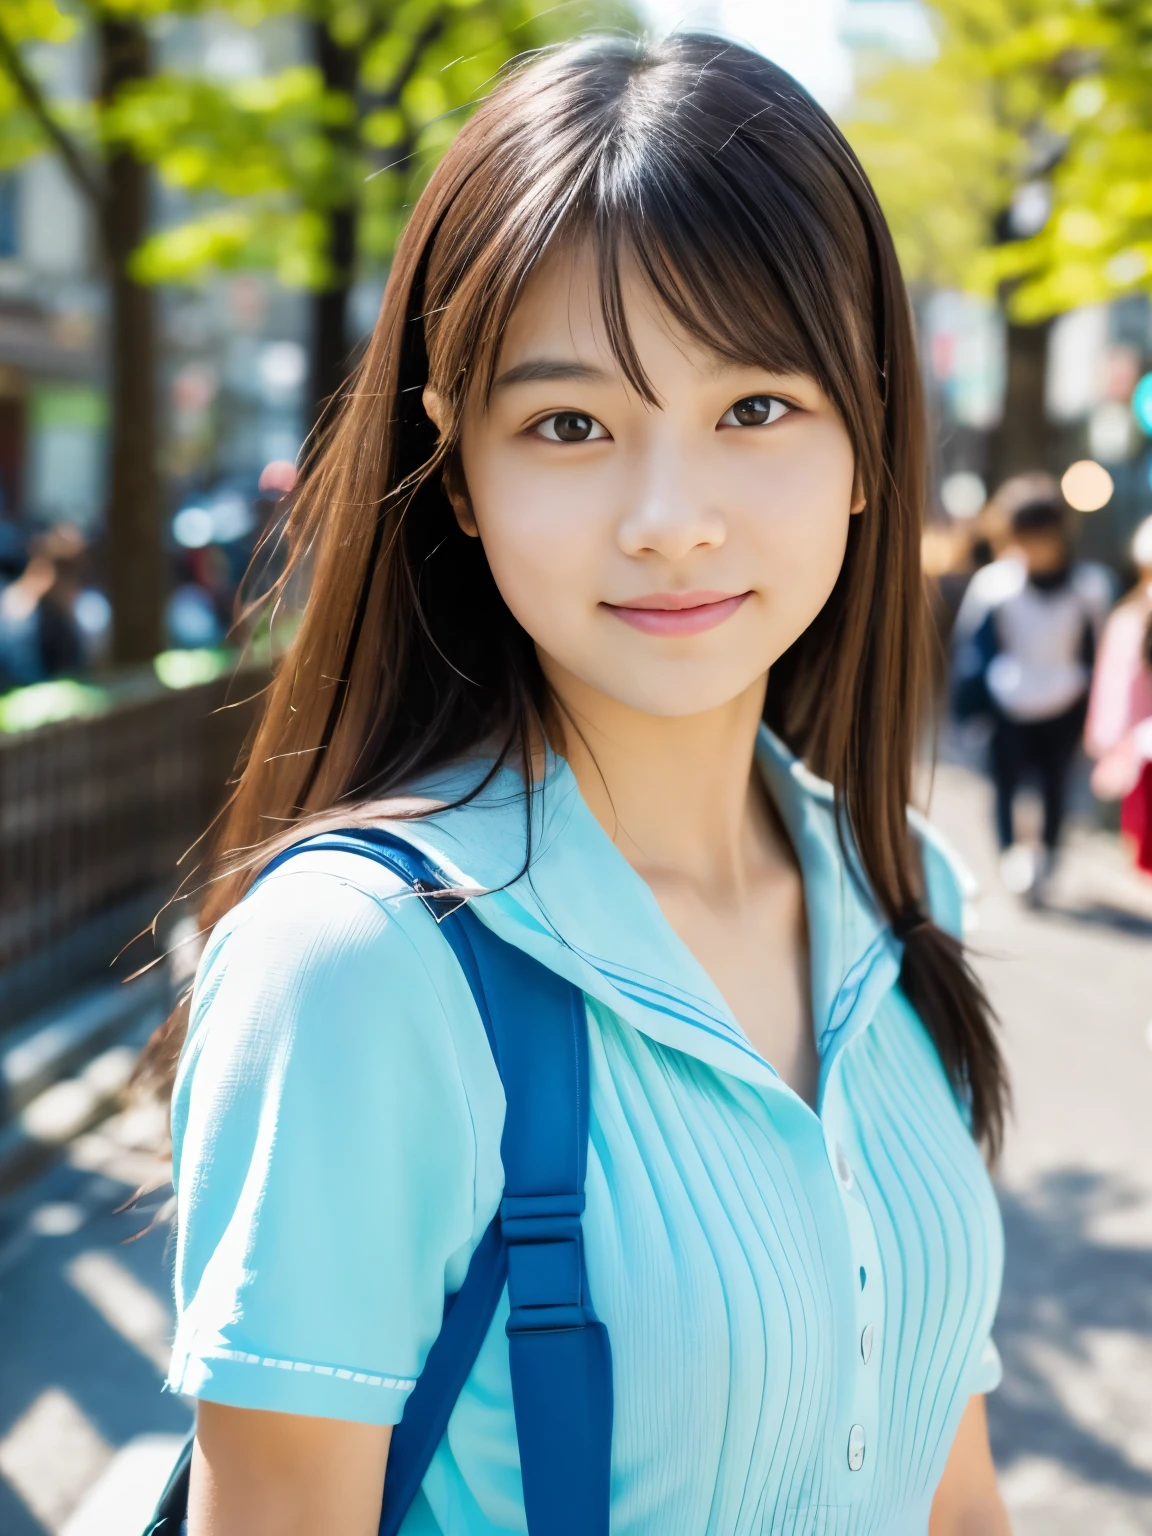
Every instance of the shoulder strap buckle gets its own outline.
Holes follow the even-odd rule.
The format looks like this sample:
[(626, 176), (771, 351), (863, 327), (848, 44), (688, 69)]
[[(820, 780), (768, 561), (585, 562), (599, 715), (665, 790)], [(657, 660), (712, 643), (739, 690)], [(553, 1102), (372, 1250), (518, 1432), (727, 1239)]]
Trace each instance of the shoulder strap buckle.
[(412, 888), (434, 920), (440, 924), (467, 905), (468, 898), (450, 891), (421, 879), (414, 879), (412, 883)]
[(581, 1219), (584, 1202), (582, 1191), (549, 1196), (505, 1196), (501, 1206), (501, 1227), (508, 1254), (508, 1280), (510, 1315), (505, 1329), (509, 1337), (519, 1334), (582, 1328), (589, 1321), (585, 1306), (583, 1237)]

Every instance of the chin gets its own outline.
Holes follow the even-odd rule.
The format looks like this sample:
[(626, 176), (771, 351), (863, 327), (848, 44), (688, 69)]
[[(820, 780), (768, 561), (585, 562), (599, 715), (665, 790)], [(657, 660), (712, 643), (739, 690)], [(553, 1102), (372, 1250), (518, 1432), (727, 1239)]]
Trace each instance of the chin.
[(634, 678), (622, 679), (618, 676), (610, 680), (589, 680), (593, 686), (628, 709), (658, 718), (683, 718), (706, 714), (723, 708), (744, 694), (763, 673), (748, 677), (702, 678), (698, 676), (678, 676), (674, 674), (657, 678)]

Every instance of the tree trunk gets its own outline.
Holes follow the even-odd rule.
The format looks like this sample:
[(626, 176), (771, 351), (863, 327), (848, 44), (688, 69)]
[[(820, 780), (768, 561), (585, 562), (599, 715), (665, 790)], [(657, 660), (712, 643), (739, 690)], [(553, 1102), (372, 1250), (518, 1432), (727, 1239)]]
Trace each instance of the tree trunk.
[[(109, 587), (113, 613), (112, 658), (118, 665), (149, 661), (163, 645), (162, 615), (167, 586), (158, 455), (158, 419), (156, 363), (156, 308), (154, 292), (129, 278), (128, 260), (147, 234), (149, 218), (149, 172), (125, 148), (114, 148), (108, 161), (101, 235), (110, 288), (109, 350), (111, 407), (109, 481), (106, 519)], [(136, 21), (104, 19), (99, 26), (100, 100), (107, 104), (126, 83), (148, 76), (150, 67), (148, 34)]]
[(328, 215), (329, 252), (336, 274), (332, 285), (313, 296), (312, 378), (313, 417), (316, 422), (321, 420), (329, 403), (341, 388), (347, 374), (349, 357), (348, 318), (349, 301), (354, 272), (356, 237), (356, 214), (353, 208), (339, 208)]
[(1003, 419), (992, 436), (989, 455), (990, 485), (994, 488), (1012, 475), (1051, 468), (1053, 434), (1045, 412), (1045, 383), (1050, 320), (1033, 325), (1007, 324), (1007, 372)]
[[(347, 374), (349, 350), (348, 325), (349, 298), (355, 274), (357, 210), (356, 190), (350, 185), (345, 188), (346, 197), (328, 211), (328, 254), (332, 269), (330, 284), (313, 298), (312, 377), (313, 421), (322, 421), (329, 403), (341, 388)], [(332, 37), (323, 20), (313, 23), (314, 56), (322, 74), (326, 89), (355, 98), (358, 84), (358, 54), (341, 46)], [(358, 137), (354, 123), (330, 128), (337, 165), (335, 174), (342, 179), (349, 176), (348, 159), (355, 153)]]

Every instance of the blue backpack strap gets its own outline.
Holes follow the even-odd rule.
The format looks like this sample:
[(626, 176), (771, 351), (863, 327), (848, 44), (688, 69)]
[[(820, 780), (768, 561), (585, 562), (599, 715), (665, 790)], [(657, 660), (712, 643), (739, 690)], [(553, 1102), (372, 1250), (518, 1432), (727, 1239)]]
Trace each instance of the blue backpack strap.
[(484, 944), (480, 968), (497, 1039), (499, 1065), (509, 1106), (501, 1146), (506, 1185), (499, 1215), (508, 1256), (510, 1368), (529, 1536), (608, 1536), (613, 1392), (608, 1333), (593, 1311), (585, 1261), (582, 1226), (589, 1115), (588, 1043), (584, 996), (578, 988), (491, 934), (472, 913), (460, 914), (475, 945)]
[[(396, 1536), (447, 1428), (448, 1420), (487, 1334), (507, 1280), (507, 1255), (497, 1214), (473, 1253), (461, 1290), (446, 1298), (442, 1327), (428, 1354), (421, 1374), (407, 1400), (401, 1421), (392, 1430), (379, 1529), (381, 1536)], [(262, 869), (260, 879), (301, 852), (319, 850), (351, 852), (372, 858), (400, 877), (420, 896), (441, 924), (459, 903), (433, 894), (444, 887), (443, 879), (414, 848), (375, 829), (352, 830), (322, 835), (284, 850)], [(194, 1431), (184, 1445), (144, 1536), (184, 1536)], [(443, 929), (458, 957), (478, 1007), (494, 1056), (498, 1049), (473, 950), (462, 932), (454, 925)]]
[[(529, 1536), (608, 1536), (613, 1396), (609, 1334), (592, 1309), (584, 1254), (582, 1224), (589, 1116), (588, 1044), (584, 997), (580, 990), (487, 929), (460, 898), (447, 894), (441, 874), (412, 846), (380, 828), (355, 828), (317, 836), (286, 850), (265, 868), (264, 875), (300, 851), (328, 849), (366, 854), (396, 873), (426, 902), (464, 971), (478, 1007), (504, 1086), (507, 1107), (501, 1149), (506, 1184), (500, 1210), (476, 1248), (461, 1290), (447, 1299), (442, 1327), (391, 1438), (379, 1536), (396, 1536), (447, 1427), (451, 1412), (476, 1359), (507, 1281), (510, 1305), (507, 1338)], [(170, 1499), (156, 1514), (151, 1531), (176, 1531), (182, 1513)], [(187, 1466), (168, 1491), (187, 1506)]]
[[(504, 1086), (507, 1107), (501, 1149), (506, 1185), (499, 1213), (477, 1247), (461, 1290), (449, 1299), (442, 1328), (391, 1438), (380, 1536), (394, 1536), (417, 1492), (490, 1325), (507, 1274), (510, 1312), (506, 1330), (529, 1536), (608, 1536), (613, 1393), (608, 1333), (592, 1309), (584, 1253), (582, 1223), (589, 1123), (588, 1043), (584, 996), (577, 987), (492, 933), (458, 897), (436, 895), (444, 880), (423, 856), (392, 834), (373, 828), (354, 833), (358, 850), (383, 863), (420, 894), (436, 916), (473, 992)], [(336, 842), (322, 836), (304, 847), (355, 847), (339, 833)]]

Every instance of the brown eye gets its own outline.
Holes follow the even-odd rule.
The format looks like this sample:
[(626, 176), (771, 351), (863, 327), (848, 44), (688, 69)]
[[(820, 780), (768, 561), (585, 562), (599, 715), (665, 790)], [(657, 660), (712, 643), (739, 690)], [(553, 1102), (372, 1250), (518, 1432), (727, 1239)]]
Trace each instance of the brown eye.
[(790, 409), (782, 400), (766, 395), (757, 395), (745, 398), (735, 403), (721, 419), (720, 425), (727, 426), (755, 427), (770, 424), (785, 415)]
[(570, 411), (562, 411), (554, 414), (539, 422), (535, 430), (541, 436), (549, 440), (567, 443), (581, 443), (608, 436), (603, 427), (593, 418), (585, 413)]
[(556, 435), (562, 441), (584, 441), (590, 436), (593, 426), (591, 417), (573, 413), (558, 414), (554, 419)]

